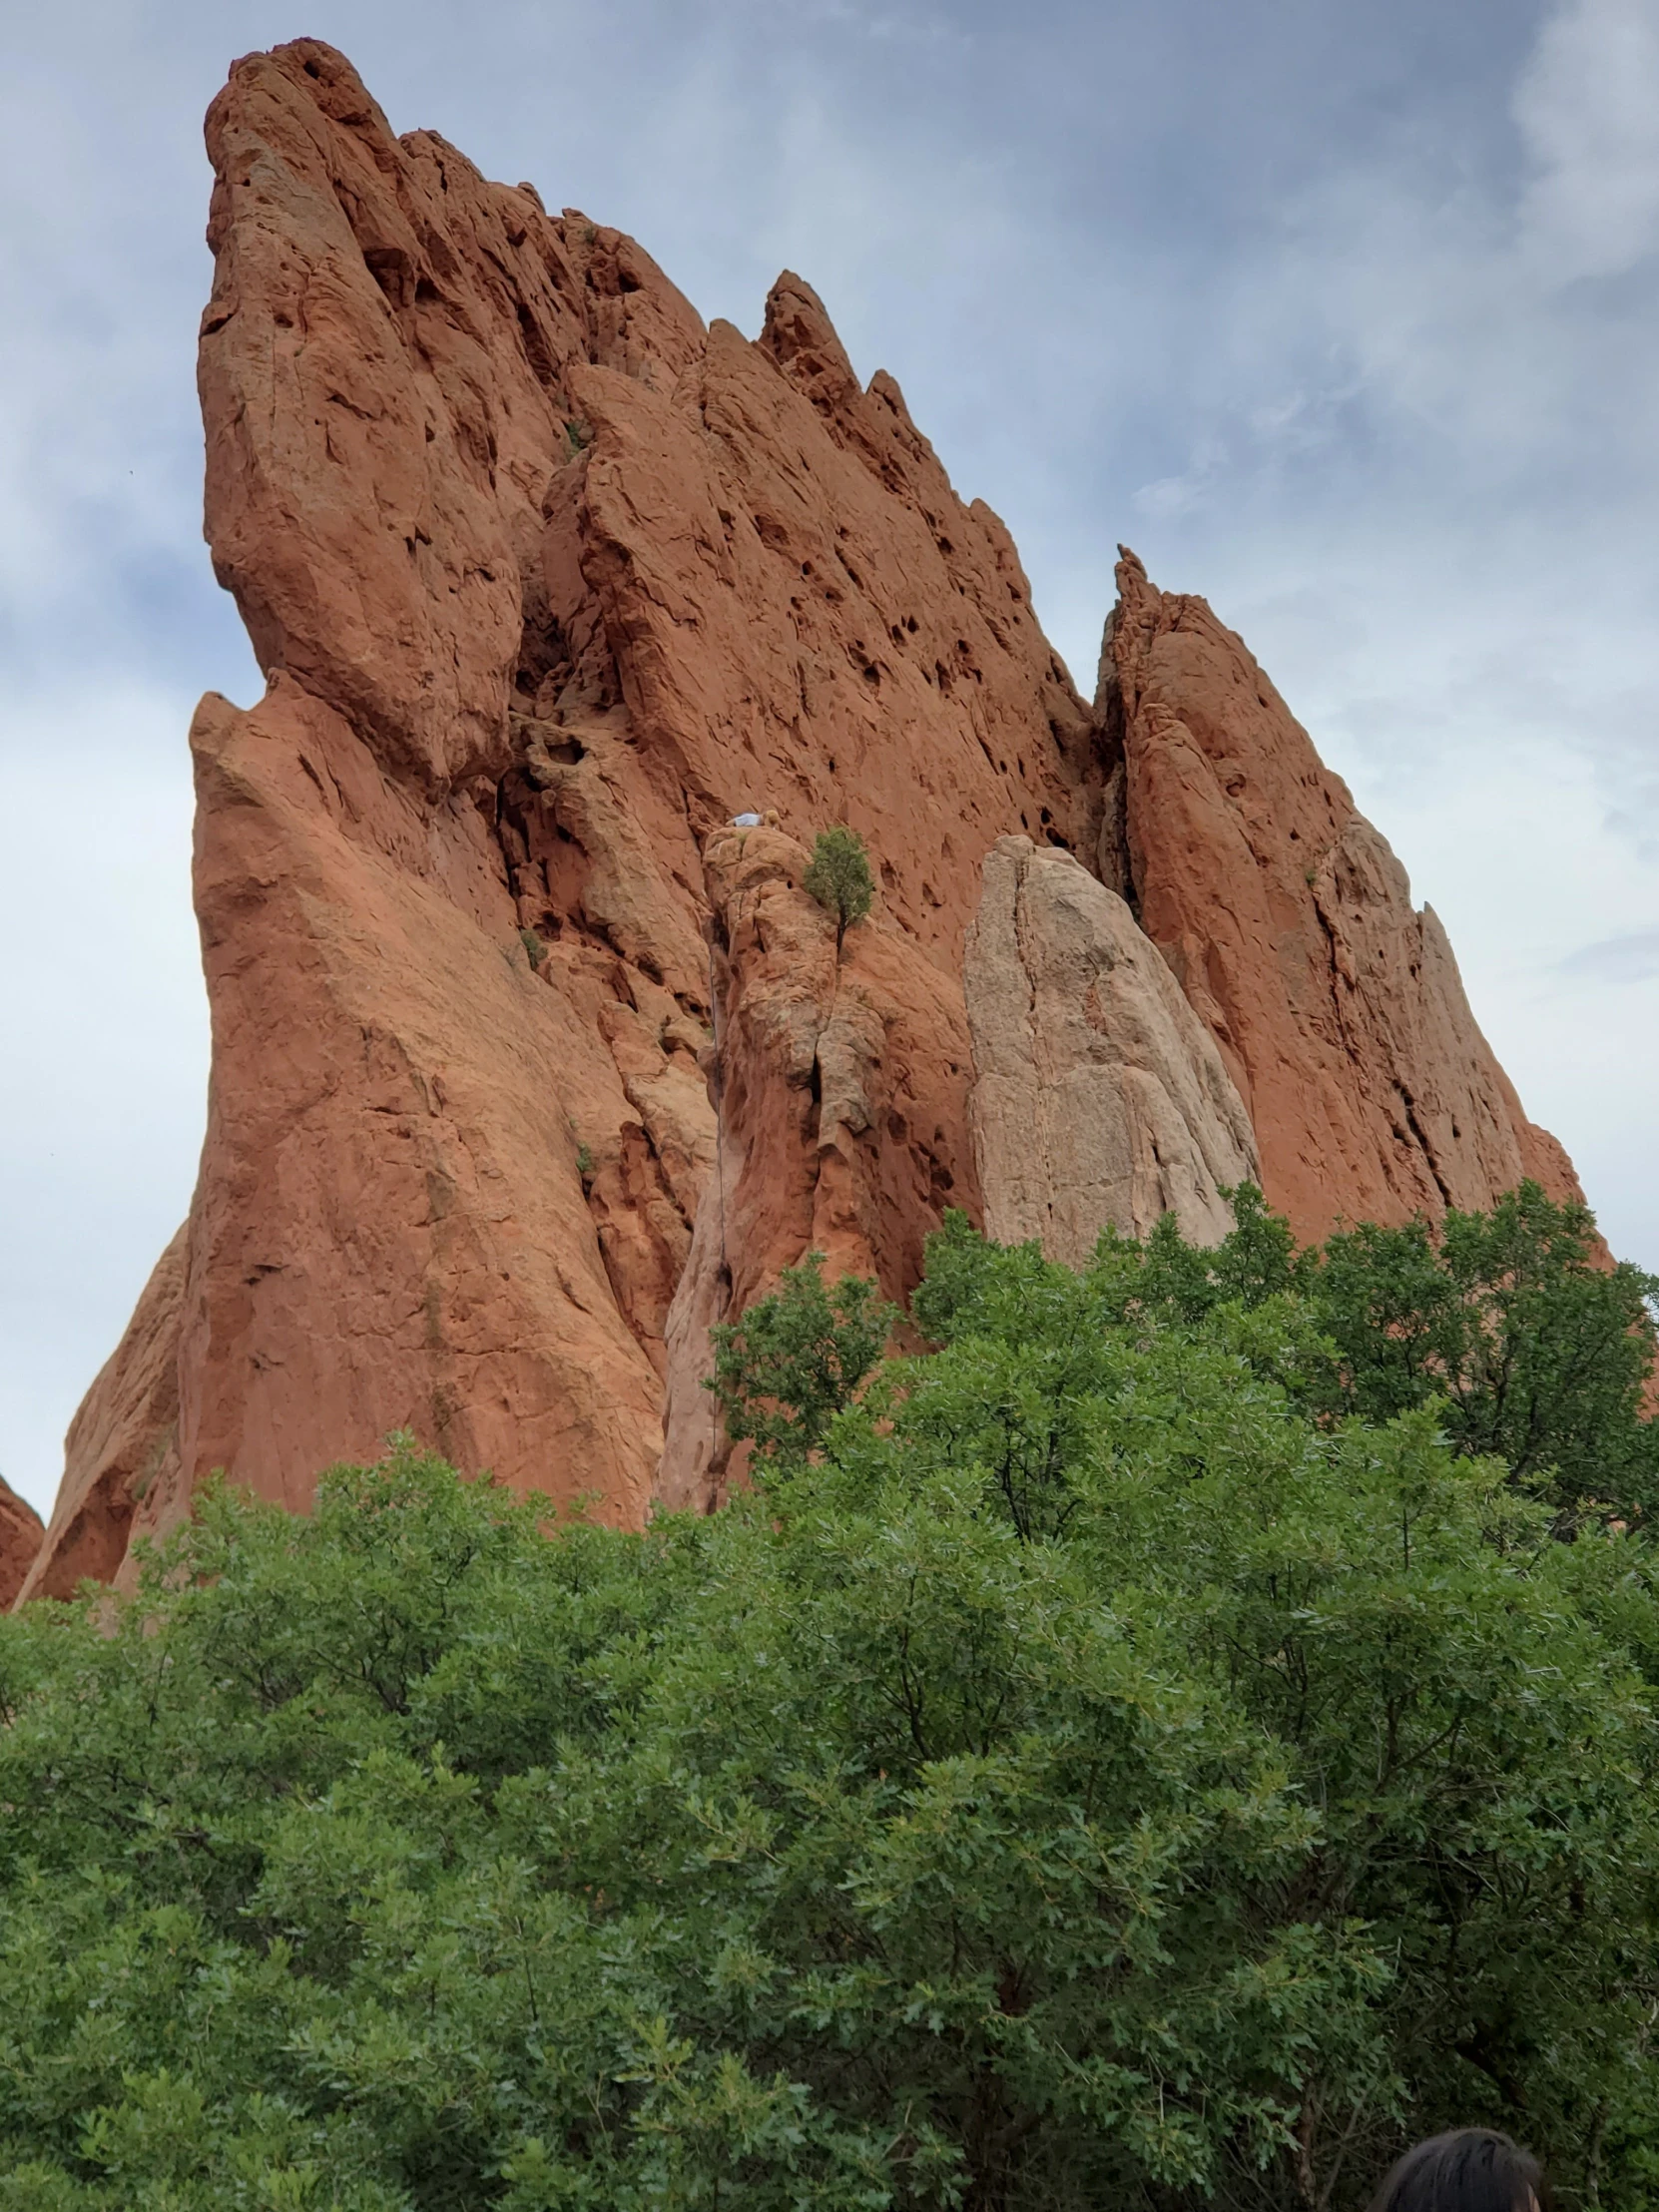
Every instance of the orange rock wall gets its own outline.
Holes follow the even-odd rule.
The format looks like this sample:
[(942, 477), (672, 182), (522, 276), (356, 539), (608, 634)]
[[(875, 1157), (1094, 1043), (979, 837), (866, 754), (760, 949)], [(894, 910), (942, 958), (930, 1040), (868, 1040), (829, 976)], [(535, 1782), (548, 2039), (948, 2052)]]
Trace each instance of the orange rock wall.
[[(1095, 808), (1091, 718), (1037, 627), (1012, 542), (989, 509), (960, 503), (889, 377), (860, 388), (814, 293), (782, 277), (757, 340), (702, 320), (633, 242), (574, 213), (549, 219), (532, 190), (493, 185), (431, 132), (397, 139), (341, 56), (307, 40), (239, 62), (209, 115), (216, 276), (200, 347), (209, 534), (218, 576), (235, 593), (271, 688), (247, 713), (211, 697), (197, 714), (197, 890), (215, 1038), (208, 1135), (189, 1227), (80, 1417), (36, 1588), (116, 1570), (133, 1536), (167, 1527), (214, 1466), (286, 1504), (303, 1504), (319, 1468), (407, 1424), (460, 1463), (560, 1497), (597, 1490), (616, 1518), (644, 1517), (661, 1452), (671, 1319), (716, 1155), (706, 1057), (714, 993), (734, 986), (705, 875), (704, 841), (737, 811), (768, 808), (798, 841), (840, 819), (864, 831), (880, 866), (882, 1003), (919, 1022), (916, 1065), (879, 1075), (882, 1101), (964, 1094), (958, 964), (983, 850), (1006, 830), (1065, 835)], [(927, 1207), (873, 1205), (910, 1141), (886, 1135), (876, 1186), (835, 1202), (810, 1143), (760, 1174), (756, 1249), (732, 1280), (760, 1284), (799, 1255), (777, 1224), (858, 1219), (892, 1288), (914, 1281)], [(948, 1030), (953, 1073), (926, 1058)]]
[(1138, 917), (1214, 1034), (1257, 1131), (1266, 1194), (1306, 1240), (1325, 1236), (1338, 1221), (1438, 1219), (1448, 1205), (1479, 1208), (1529, 1175), (1557, 1196), (1582, 1194), (1557, 1142), (1529, 1122), (1471, 1015), (1447, 938), (1431, 909), (1413, 910), (1404, 870), (1316, 751), (1246, 647), (1199, 598), (1156, 591), (1132, 553), (1118, 562), (1119, 602), (1107, 625), (1097, 706), (1103, 752), (1114, 768), (1101, 870), (1130, 895)]
[(0, 1610), (9, 1607), (18, 1596), (39, 1549), (43, 1535), (42, 1524), (31, 1506), (0, 1479)]
[[(986, 506), (960, 502), (887, 375), (860, 386), (815, 293), (781, 276), (757, 340), (701, 318), (632, 240), (483, 177), (435, 133), (395, 136), (342, 56), (305, 39), (238, 62), (208, 117), (215, 282), (200, 341), (209, 542), (269, 681), (247, 712), (210, 695), (192, 728), (198, 795), (195, 887), (214, 1030), (208, 1130), (193, 1209), (70, 1431), (65, 1481), (29, 1590), (121, 1575), (134, 1538), (168, 1529), (211, 1469), (301, 1508), (321, 1468), (407, 1426), (466, 1468), (640, 1524), (653, 1498), (707, 1507), (725, 1479), (707, 1394), (708, 1333), (815, 1245), (903, 1298), (945, 1205), (980, 1213), (966, 1115), (972, 1068), (960, 973), (985, 853), (1006, 833), (1067, 845), (1128, 899), (1214, 1036), (1255, 1123), (1269, 1194), (1304, 1230), (1487, 1200), (1526, 1169), (1568, 1188), (1566, 1162), (1524, 1119), (1469, 1016), (1443, 936), (1239, 643), (1199, 601), (1160, 596), (1129, 558), (1091, 712), (1042, 636), (1010, 537)], [(876, 910), (835, 959), (830, 924), (800, 888), (808, 843), (832, 821), (864, 832), (879, 874)]]
[(833, 921), (801, 887), (810, 853), (775, 827), (717, 831), (705, 848), (717, 1015), (709, 1065), (721, 1107), (717, 1172), (698, 1215), (697, 1236), (670, 1321), (666, 1439), (659, 1494), (676, 1506), (719, 1496), (726, 1450), (707, 1392), (709, 1324), (741, 1314), (809, 1250), (824, 1253), (830, 1273), (875, 1276), (888, 1298), (902, 1303), (919, 1281), (923, 1241), (951, 1205), (981, 1216), (968, 1121), (971, 1050), (961, 986), (923, 957), (879, 905), (869, 919), (848, 930), (838, 959)]
[(152, 1531), (164, 1484), (177, 1466), (180, 1329), (191, 1231), (188, 1223), (178, 1231), (155, 1266), (120, 1343), (94, 1381), (71, 1423), (65, 1443), (65, 1470), (47, 1530), (22, 1585), (22, 1597), (71, 1598), (83, 1579), (110, 1580), (120, 1571), (134, 1537)]

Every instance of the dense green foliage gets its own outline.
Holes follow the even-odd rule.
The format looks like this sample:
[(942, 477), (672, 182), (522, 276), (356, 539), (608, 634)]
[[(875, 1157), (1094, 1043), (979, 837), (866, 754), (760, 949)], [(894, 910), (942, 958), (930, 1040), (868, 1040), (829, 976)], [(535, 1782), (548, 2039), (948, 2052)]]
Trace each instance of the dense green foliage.
[(1500, 1199), (1490, 1215), (1450, 1211), (1433, 1239), (1423, 1224), (1339, 1232), (1322, 1247), (1296, 1252), (1288, 1227), (1250, 1186), (1235, 1194), (1238, 1228), (1215, 1254), (1185, 1247), (1168, 1216), (1143, 1247), (1108, 1237), (1096, 1263), (1108, 1317), (1192, 1325), (1228, 1307), (1272, 1308), (1286, 1343), (1273, 1336), (1274, 1373), (1309, 1412), (1379, 1421), (1435, 1401), (1446, 1438), (1460, 1454), (1498, 1454), (1519, 1479), (1535, 1478), (1568, 1516), (1588, 1501), (1628, 1514), (1659, 1512), (1659, 1424), (1642, 1418), (1644, 1387), (1656, 1350), (1653, 1311), (1659, 1280), (1629, 1265), (1599, 1263), (1593, 1218), (1582, 1205), (1556, 1205), (1530, 1182)]
[(899, 1316), (880, 1299), (874, 1281), (846, 1276), (827, 1286), (823, 1279), (824, 1254), (812, 1253), (796, 1268), (784, 1271), (779, 1294), (755, 1304), (734, 1324), (716, 1324), (711, 1332), (715, 1356), (714, 1374), (706, 1384), (721, 1402), (726, 1431), (733, 1440), (752, 1440), (762, 1456), (801, 1458), (822, 1446), (831, 1418), (851, 1403), (857, 1387), (876, 1365)]
[(830, 913), (836, 924), (836, 952), (838, 960), (847, 929), (868, 915), (873, 899), (873, 883), (864, 839), (848, 828), (836, 826), (817, 835), (810, 863), (803, 878), (803, 888)]
[[(306, 1519), (211, 1493), (129, 1604), (40, 1605), (0, 1623), (0, 2212), (230, 2212), (231, 2207), (616, 2212), (1035, 2208), (1353, 2207), (1402, 2137), (1454, 2119), (1512, 2125), (1552, 2160), (1574, 2202), (1659, 2207), (1659, 2105), (1648, 2048), (1659, 2003), (1659, 1591), (1647, 1541), (1586, 1510), (1564, 1517), (1559, 1437), (1526, 1476), (1446, 1442), (1447, 1405), (1408, 1402), (1443, 1372), (1421, 1351), (1387, 1422), (1344, 1413), (1392, 1374), (1385, 1346), (1338, 1337), (1339, 1259), (1305, 1263), (1247, 1196), (1238, 1235), (1216, 1256), (1109, 1240), (1082, 1277), (952, 1228), (936, 1241), (915, 1317), (940, 1349), (859, 1377), (879, 1309), (805, 1268), (725, 1342), (722, 1388), (752, 1419), (764, 1486), (713, 1518), (668, 1517), (642, 1537), (583, 1524), (547, 1533), (528, 1509), (401, 1444), (375, 1469), (335, 1470)], [(1572, 1269), (1556, 1268), (1544, 1310), (1570, 1318)]]

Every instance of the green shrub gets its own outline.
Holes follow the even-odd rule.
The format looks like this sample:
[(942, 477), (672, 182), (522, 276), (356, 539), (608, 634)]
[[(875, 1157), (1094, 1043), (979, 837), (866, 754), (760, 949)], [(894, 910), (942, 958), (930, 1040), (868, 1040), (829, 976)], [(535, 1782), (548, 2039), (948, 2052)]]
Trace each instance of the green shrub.
[(803, 886), (830, 915), (836, 923), (836, 956), (838, 961), (847, 929), (867, 916), (873, 900), (873, 884), (864, 840), (854, 830), (838, 826), (822, 832), (816, 838), (812, 858), (803, 878)]
[(797, 1463), (822, 1444), (831, 1418), (850, 1403), (859, 1384), (876, 1365), (898, 1316), (895, 1309), (881, 1302), (874, 1282), (847, 1276), (827, 1287), (823, 1279), (824, 1254), (815, 1252), (782, 1276), (779, 1293), (751, 1307), (736, 1324), (716, 1324), (711, 1331), (716, 1371), (705, 1384), (720, 1402), (728, 1435), (734, 1440), (753, 1439), (761, 1457)]
[(1252, 1186), (1234, 1194), (1238, 1227), (1215, 1253), (1184, 1247), (1169, 1216), (1141, 1249), (1126, 1240), (1108, 1240), (1119, 1287), (1110, 1311), (1198, 1325), (1213, 1317), (1274, 1309), (1300, 1340), (1295, 1365), (1273, 1370), (1310, 1412), (1380, 1421), (1433, 1402), (1448, 1440), (1459, 1453), (1500, 1455), (1517, 1479), (1533, 1483), (1570, 1518), (1586, 1508), (1649, 1515), (1659, 1512), (1659, 1423), (1644, 1417), (1644, 1393), (1656, 1351), (1653, 1307), (1659, 1280), (1626, 1263), (1608, 1267), (1599, 1255), (1593, 1219), (1582, 1203), (1557, 1204), (1527, 1182), (1485, 1213), (1449, 1211), (1435, 1237), (1421, 1222), (1388, 1229), (1367, 1226), (1333, 1235), (1323, 1246), (1296, 1253), (1287, 1223), (1269, 1213)]
[(1333, 1280), (1246, 1200), (1238, 1237), (1214, 1256), (1108, 1238), (1082, 1276), (982, 1242), (957, 1218), (934, 1243), (914, 1317), (941, 1349), (869, 1372), (887, 1326), (872, 1286), (826, 1285), (811, 1262), (723, 1337), (718, 1384), (758, 1445), (760, 1486), (714, 1517), (666, 1516), (642, 1536), (580, 1522), (550, 1533), (535, 1508), (399, 1443), (377, 1467), (333, 1470), (306, 1517), (208, 1491), (131, 1599), (36, 1605), (0, 1621), (0, 2205), (12, 2212), (231, 2212), (232, 2207), (623, 2212), (985, 2207), (1162, 2212), (1357, 2204), (1402, 2138), (1456, 2120), (1523, 2131), (1573, 2194), (1654, 2212), (1659, 2124), (1649, 2044), (1659, 1995), (1655, 1578), (1647, 1540), (1581, 1516), (1568, 1543), (1546, 1484), (1443, 1438), (1444, 1400), (1374, 1423), (1342, 1409), (1377, 1350), (1339, 1351), (1308, 1286)]

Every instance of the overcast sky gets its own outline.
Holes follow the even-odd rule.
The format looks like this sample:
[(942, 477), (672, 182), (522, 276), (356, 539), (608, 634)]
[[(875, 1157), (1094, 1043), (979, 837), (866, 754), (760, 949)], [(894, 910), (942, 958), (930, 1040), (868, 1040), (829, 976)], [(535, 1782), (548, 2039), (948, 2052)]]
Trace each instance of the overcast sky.
[(1659, 1191), (1649, 1133), (1659, 1054), (1659, 0), (63, 0), (10, 14), (0, 47), (0, 1472), (47, 1510), (64, 1426), (189, 1201), (205, 1110), (206, 1014), (188, 894), (188, 717), (205, 687), (250, 703), (262, 685), (202, 546), (194, 329), (209, 284), (201, 115), (235, 54), (306, 33), (343, 47), (399, 130), (432, 125), (495, 176), (635, 233), (695, 302), (754, 333), (778, 269), (793, 266), (821, 290), (861, 373), (889, 368), (964, 496), (985, 496), (1014, 529), (1047, 630), (1089, 692), (1119, 538), (1165, 587), (1203, 592), (1248, 641), (1448, 925), (1476, 1012), (1532, 1113), (1566, 1141), (1616, 1250), (1659, 1270)]

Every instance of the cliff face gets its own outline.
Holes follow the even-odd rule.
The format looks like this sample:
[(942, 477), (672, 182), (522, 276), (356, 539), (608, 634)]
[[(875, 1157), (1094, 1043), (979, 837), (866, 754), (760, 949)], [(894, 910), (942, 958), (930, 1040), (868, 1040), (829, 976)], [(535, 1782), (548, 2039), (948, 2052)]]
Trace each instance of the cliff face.
[(1113, 803), (1103, 839), (1102, 870), (1130, 893), (1139, 918), (1214, 1035), (1257, 1130), (1266, 1193), (1306, 1239), (1325, 1235), (1339, 1219), (1391, 1222), (1482, 1205), (1530, 1175), (1557, 1197), (1580, 1193), (1557, 1142), (1529, 1122), (1471, 1015), (1449, 944), (1432, 909), (1412, 910), (1404, 870), (1317, 753), (1243, 643), (1199, 598), (1157, 592), (1132, 553), (1118, 562), (1119, 603), (1107, 625), (1097, 706), (1103, 747), (1113, 763)]
[[(459, 1460), (559, 1497), (597, 1490), (618, 1519), (644, 1517), (662, 1449), (669, 1319), (714, 1159), (715, 1116), (704, 1081), (716, 961), (703, 841), (740, 810), (770, 809), (798, 839), (844, 819), (871, 839), (897, 996), (955, 1011), (953, 1082), (965, 1096), (958, 965), (982, 850), (1005, 830), (1069, 832), (1092, 771), (1091, 719), (1037, 627), (1012, 543), (989, 509), (960, 503), (888, 377), (860, 389), (814, 293), (781, 278), (758, 341), (702, 320), (633, 242), (574, 213), (549, 219), (530, 190), (494, 186), (432, 133), (396, 138), (342, 57), (309, 40), (240, 61), (209, 115), (216, 279), (201, 338), (209, 540), (270, 681), (251, 712), (205, 699), (193, 732), (198, 782), (196, 888), (215, 1033), (208, 1139), (182, 1255), (82, 1416), (39, 1587), (88, 1559), (110, 1572), (135, 1534), (167, 1525), (215, 1465), (273, 1499), (302, 1503), (320, 1467), (406, 1424)], [(913, 1281), (920, 1254), (881, 1231), (889, 1283)], [(798, 1256), (786, 1240), (731, 1274), (746, 1286)], [(780, 1218), (813, 1218), (807, 1159)], [(939, 1088), (925, 1064), (904, 1080), (925, 1099)], [(177, 1403), (159, 1404), (156, 1365), (172, 1374)]]
[[(1252, 1116), (1268, 1194), (1305, 1228), (1488, 1198), (1526, 1170), (1571, 1174), (1522, 1116), (1468, 1016), (1444, 940), (1243, 650), (1198, 601), (1160, 597), (1128, 561), (1093, 711), (1080, 700), (1036, 623), (1014, 546), (990, 510), (959, 501), (888, 376), (860, 387), (816, 295), (786, 274), (756, 339), (701, 319), (633, 241), (481, 175), (431, 132), (397, 138), (340, 55), (304, 40), (238, 63), (209, 116), (216, 278), (201, 337), (209, 540), (269, 680), (252, 710), (206, 698), (191, 731), (199, 791), (195, 880), (215, 1038), (207, 1139), (193, 1211), (71, 1430), (65, 1485), (30, 1588), (119, 1573), (134, 1537), (169, 1526), (210, 1469), (298, 1507), (322, 1466), (408, 1426), (466, 1467), (639, 1523), (654, 1497), (708, 1505), (724, 1479), (706, 1394), (707, 1331), (815, 1245), (904, 1297), (944, 1206), (1015, 1220), (974, 1171), (963, 954), (986, 853), (1006, 834), (1072, 850), (1125, 902), (1110, 921), (1152, 996), (1169, 1000), (1138, 919), (1199, 1017), (1181, 1048), (1244, 1160)], [(799, 884), (812, 834), (838, 820), (864, 832), (879, 870), (877, 909), (843, 948)], [(1075, 1197), (1075, 1235), (1157, 1197), (1143, 1173), (1139, 1195)], [(1225, 1165), (1197, 1143), (1207, 1190)]]
[(83, 1579), (112, 1580), (125, 1562), (136, 1516), (143, 1515), (162, 1471), (177, 1466), (178, 1444), (180, 1320), (187, 1269), (189, 1223), (179, 1230), (157, 1263), (120, 1342), (93, 1382), (70, 1425), (65, 1444), (65, 1470), (50, 1522), (22, 1580), (22, 1597), (70, 1598)]
[(720, 1109), (717, 1172), (699, 1211), (696, 1239), (669, 1324), (670, 1364), (660, 1495), (671, 1505), (718, 1497), (725, 1463), (724, 1443), (701, 1383), (709, 1369), (709, 1323), (742, 1312), (808, 1251), (824, 1253), (830, 1273), (875, 1275), (889, 1297), (902, 1303), (919, 1280), (923, 1241), (950, 1205), (981, 1215), (967, 1118), (972, 1056), (960, 984), (917, 953), (912, 939), (880, 909), (848, 933), (838, 958), (831, 917), (801, 888), (810, 853), (775, 827), (717, 831), (706, 849), (716, 1036), (707, 1056)]

